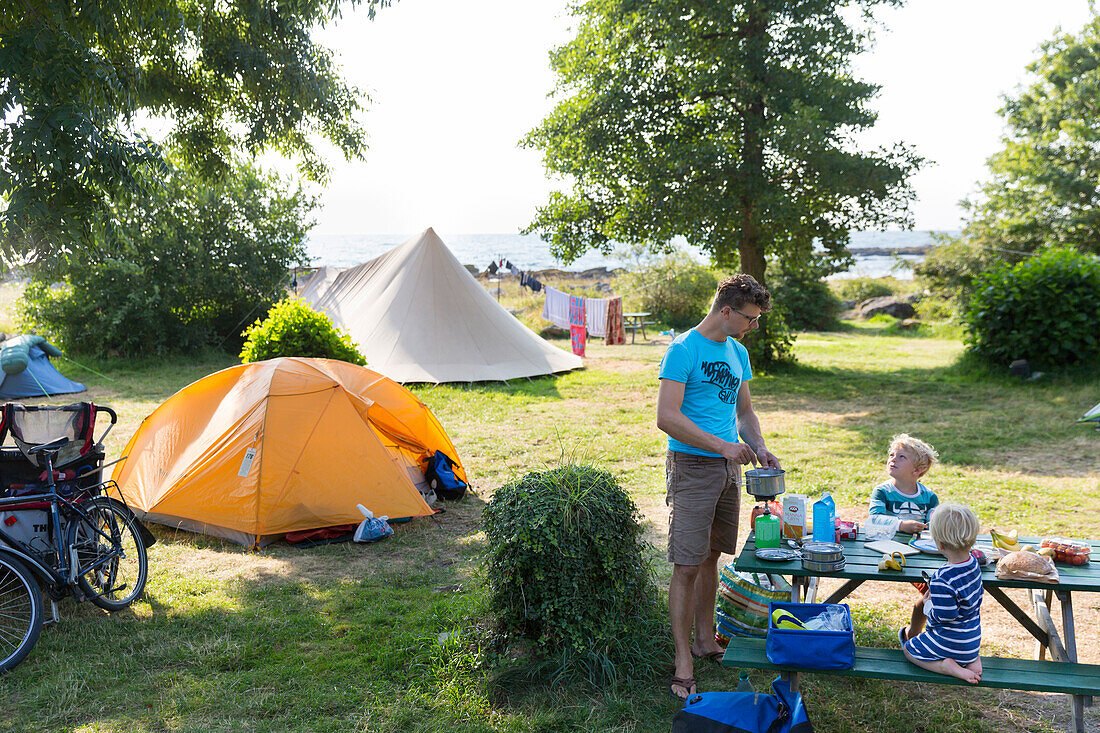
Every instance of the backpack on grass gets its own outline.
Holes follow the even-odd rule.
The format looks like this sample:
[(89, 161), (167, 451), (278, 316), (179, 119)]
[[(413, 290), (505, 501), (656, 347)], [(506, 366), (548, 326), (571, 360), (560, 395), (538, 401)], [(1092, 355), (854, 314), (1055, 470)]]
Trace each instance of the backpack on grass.
[(456, 477), (453, 468), (456, 463), (444, 453), (438, 450), (428, 460), (425, 470), (425, 475), (428, 485), (440, 498), (448, 500), (456, 500), (463, 497), (467, 488), (467, 484)]
[(673, 719), (672, 733), (813, 733), (813, 728), (808, 718), (799, 693), (791, 690), (789, 681), (777, 677), (772, 684), (773, 694), (750, 692), (709, 692), (689, 696), (683, 707)]

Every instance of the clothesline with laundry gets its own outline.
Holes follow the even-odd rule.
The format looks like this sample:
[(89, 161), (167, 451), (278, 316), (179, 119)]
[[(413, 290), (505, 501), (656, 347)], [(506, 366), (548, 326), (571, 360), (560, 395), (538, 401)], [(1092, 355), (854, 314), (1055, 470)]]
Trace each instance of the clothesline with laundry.
[[(612, 299), (584, 298), (586, 315), (586, 330), (591, 336), (603, 337), (610, 343), (624, 343), (622, 317), (621, 296)], [(566, 329), (570, 329), (570, 294), (564, 292), (550, 286), (545, 286), (546, 293), (542, 317), (557, 326)], [(608, 339), (608, 333), (612, 333), (612, 338)]]
[[(535, 294), (545, 289), (545, 301), (542, 317), (559, 327), (570, 330), (570, 295), (540, 282), (531, 273), (521, 270), (507, 259), (492, 261), (486, 271), (491, 275), (506, 272), (519, 277), (521, 287), (529, 287)], [(622, 320), (622, 297), (615, 298), (583, 298), (585, 305), (585, 329), (589, 335), (604, 338), (607, 344), (625, 344), (625, 333)]]
[(543, 289), (544, 285), (529, 272), (521, 270), (507, 259), (491, 262), (486, 271), (492, 276), (500, 272), (506, 271), (519, 278), (521, 287), (526, 287), (537, 293)]

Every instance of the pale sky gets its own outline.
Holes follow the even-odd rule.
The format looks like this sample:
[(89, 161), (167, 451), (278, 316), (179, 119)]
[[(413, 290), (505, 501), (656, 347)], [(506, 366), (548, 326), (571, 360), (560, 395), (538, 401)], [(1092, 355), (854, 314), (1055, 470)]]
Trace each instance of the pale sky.
[[(527, 224), (554, 185), (547, 180), (539, 152), (519, 149), (517, 142), (553, 107), (547, 96), (554, 84), (547, 52), (571, 38), (565, 0), (400, 0), (370, 21), (360, 9), (319, 33), (319, 40), (334, 50), (348, 80), (372, 96), (364, 120), (370, 139), (367, 160), (349, 163), (332, 151), (333, 177), (322, 195), (314, 234), (412, 233), (430, 226), (447, 233), (514, 233)], [(1037, 58), (1039, 44), (1053, 37), (1056, 27), (1075, 34), (1090, 18), (1088, 0), (914, 0), (906, 8), (879, 12), (887, 27), (879, 32), (874, 51), (856, 61), (861, 78), (883, 86), (875, 105), (880, 114), (878, 125), (864, 138), (871, 147), (899, 140), (914, 144), (921, 155), (935, 162), (912, 179), (919, 197), (914, 209), (916, 229), (958, 229), (960, 224), (959, 200), (973, 192), (985, 173), (985, 159), (998, 149), (1003, 123), (997, 114), (1002, 94), (1013, 92), (1025, 77), (1025, 66)]]

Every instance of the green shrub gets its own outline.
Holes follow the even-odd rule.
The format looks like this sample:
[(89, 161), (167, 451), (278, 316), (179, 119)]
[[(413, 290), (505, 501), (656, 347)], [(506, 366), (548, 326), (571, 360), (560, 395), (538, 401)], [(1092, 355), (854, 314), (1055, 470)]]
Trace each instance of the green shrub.
[(914, 304), (918, 319), (927, 322), (937, 322), (954, 321), (959, 314), (955, 301), (943, 296), (932, 295), (924, 297)]
[(965, 317), (968, 347), (980, 358), (991, 365), (1006, 365), (1016, 359), (1026, 359), (1034, 366), (1053, 368), (1090, 360), (1100, 354), (1100, 333), (1096, 330), (1100, 319), (1100, 259), (1070, 250), (1054, 249), (1011, 266), (1002, 265), (976, 277), (974, 291)]
[(621, 281), (630, 301), (638, 303), (641, 310), (651, 313), (654, 320), (678, 330), (687, 329), (697, 324), (708, 312), (717, 287), (718, 277), (714, 272), (684, 252), (675, 252), (623, 275)]
[(367, 364), (346, 333), (335, 328), (328, 317), (314, 310), (298, 298), (286, 298), (275, 305), (264, 320), (258, 320), (244, 332), (245, 341), (240, 357), (243, 363), (290, 356), (336, 359), (360, 365)]
[(554, 679), (586, 679), (596, 684), (652, 676), (660, 664), (667, 663), (668, 625), (661, 608), (636, 506), (610, 473), (585, 465), (569, 464), (544, 472), (533, 472), (497, 490), (484, 513), (484, 527), (488, 540), (487, 577), (491, 593), (490, 607), (500, 633), (509, 641), (529, 640), (545, 663), (554, 665)]
[(896, 279), (892, 277), (875, 278), (857, 277), (835, 281), (836, 293), (841, 300), (853, 300), (858, 303), (870, 298), (896, 295), (901, 293), (902, 289)]
[(768, 280), (768, 288), (772, 295), (777, 308), (781, 308), (788, 328), (795, 330), (823, 331), (837, 328), (841, 304), (828, 284), (821, 278), (797, 276), (778, 272)]

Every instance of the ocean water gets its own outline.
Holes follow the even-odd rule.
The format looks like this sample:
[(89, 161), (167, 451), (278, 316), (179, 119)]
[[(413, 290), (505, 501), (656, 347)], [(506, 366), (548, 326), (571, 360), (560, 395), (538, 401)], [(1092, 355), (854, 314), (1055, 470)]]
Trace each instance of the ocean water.
[[(598, 267), (612, 268), (629, 266), (632, 260), (624, 253), (613, 253), (609, 256), (590, 252), (566, 266), (552, 256), (548, 243), (533, 235), (507, 234), (453, 234), (437, 232), (460, 262), (484, 269), (492, 260), (507, 259), (522, 270), (535, 270), (553, 268), (577, 271)], [(910, 263), (920, 262), (922, 255), (859, 255), (860, 248), (898, 248), (932, 244), (932, 231), (852, 232), (851, 248), (856, 261), (850, 271), (833, 276), (838, 278), (864, 276), (877, 277), (891, 274), (900, 278), (912, 278), (911, 269), (898, 267), (898, 258)], [(310, 236), (307, 248), (313, 266), (349, 267), (374, 258), (416, 234), (319, 234)], [(694, 253), (702, 262), (706, 257), (696, 249)]]

